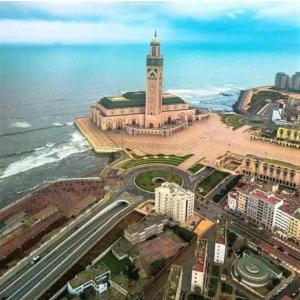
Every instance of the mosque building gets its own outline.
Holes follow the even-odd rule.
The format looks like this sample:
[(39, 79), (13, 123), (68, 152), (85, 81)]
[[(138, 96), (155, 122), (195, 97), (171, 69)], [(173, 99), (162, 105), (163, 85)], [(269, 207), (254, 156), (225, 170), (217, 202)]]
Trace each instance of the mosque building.
[(201, 115), (196, 113), (196, 109), (190, 107), (182, 98), (170, 93), (163, 93), (162, 89), (163, 73), (163, 57), (160, 51), (160, 43), (155, 32), (154, 36), (150, 44), (150, 54), (147, 55), (146, 62), (146, 91), (127, 92), (121, 95), (113, 96), (107, 96), (103, 98), (90, 108), (90, 118), (95, 125), (104, 131), (125, 129), (127, 134), (133, 135), (144, 134), (164, 136), (170, 136), (175, 132), (184, 128), (201, 119)]

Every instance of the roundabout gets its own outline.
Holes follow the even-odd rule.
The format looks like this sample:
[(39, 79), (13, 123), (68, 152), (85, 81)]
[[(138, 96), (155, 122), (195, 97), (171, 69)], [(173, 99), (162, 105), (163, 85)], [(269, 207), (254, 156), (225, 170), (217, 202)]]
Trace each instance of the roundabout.
[(142, 190), (144, 191), (153, 193), (157, 187), (161, 186), (162, 183), (167, 182), (174, 182), (178, 184), (180, 186), (182, 186), (183, 182), (182, 178), (178, 175), (173, 172), (168, 171), (170, 170), (154, 169), (156, 170), (149, 170), (142, 172), (135, 177), (134, 181), (136, 186)]

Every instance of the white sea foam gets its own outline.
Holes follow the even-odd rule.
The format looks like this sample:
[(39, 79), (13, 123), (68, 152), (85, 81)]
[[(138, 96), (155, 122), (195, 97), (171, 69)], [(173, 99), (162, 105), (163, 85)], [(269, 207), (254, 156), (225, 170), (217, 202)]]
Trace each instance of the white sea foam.
[(58, 127), (64, 126), (64, 124), (57, 122), (56, 122), (52, 124), (55, 126)]
[(16, 122), (12, 124), (11, 123), (11, 127), (16, 128), (29, 128), (33, 126), (28, 122), (22, 121), (19, 122)]
[(205, 88), (191, 89), (171, 89), (166, 91), (178, 95), (192, 105), (214, 109), (230, 109), (233, 103), (237, 100), (239, 92), (243, 88), (230, 84), (226, 84), (222, 86), (209, 86)]
[(73, 125), (73, 121), (69, 122), (65, 123), (69, 126)]
[(35, 151), (29, 155), (25, 156), (18, 161), (12, 163), (8, 166), (0, 177), (3, 178), (18, 174), (47, 164), (56, 162), (61, 160), (71, 155), (87, 151), (90, 147), (89, 145), (79, 132), (74, 132), (71, 137), (70, 141), (65, 143), (61, 143), (56, 145), (48, 142), (46, 146), (35, 149)]

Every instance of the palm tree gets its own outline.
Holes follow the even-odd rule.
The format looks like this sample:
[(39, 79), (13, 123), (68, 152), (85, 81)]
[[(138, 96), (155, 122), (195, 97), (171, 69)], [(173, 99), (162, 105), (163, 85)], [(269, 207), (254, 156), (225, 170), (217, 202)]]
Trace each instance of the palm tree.
[(284, 129), (280, 128), (279, 131), (280, 141), (283, 137), (284, 131)]

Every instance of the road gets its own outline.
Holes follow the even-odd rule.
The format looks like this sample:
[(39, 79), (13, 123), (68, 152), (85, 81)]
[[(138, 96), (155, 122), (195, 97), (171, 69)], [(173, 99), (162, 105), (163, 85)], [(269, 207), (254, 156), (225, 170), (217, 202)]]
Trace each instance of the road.
[(0, 287), (0, 299), (35, 299), (56, 280), (90, 248), (102, 237), (103, 237), (107, 230), (114, 226), (117, 220), (119, 220), (132, 210), (132, 206), (123, 201), (122, 202), (118, 202), (106, 208), (106, 211), (103, 210), (87, 222), (87, 223), (72, 234), (65, 240), (60, 242), (54, 249), (42, 254), (42, 259), (30, 268), (27, 268), (23, 270)]

